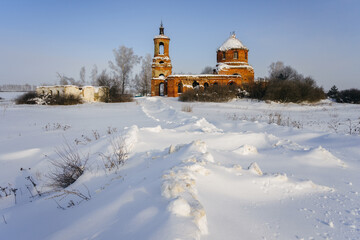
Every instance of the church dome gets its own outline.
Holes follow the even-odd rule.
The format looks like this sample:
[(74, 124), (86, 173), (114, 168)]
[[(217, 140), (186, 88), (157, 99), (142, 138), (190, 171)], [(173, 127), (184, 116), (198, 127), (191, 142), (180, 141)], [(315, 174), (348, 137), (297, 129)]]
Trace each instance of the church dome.
[(236, 38), (236, 36), (237, 35), (233, 34), (218, 48), (218, 51), (226, 51), (230, 49), (244, 49), (248, 50), (248, 48), (244, 46), (240, 40)]

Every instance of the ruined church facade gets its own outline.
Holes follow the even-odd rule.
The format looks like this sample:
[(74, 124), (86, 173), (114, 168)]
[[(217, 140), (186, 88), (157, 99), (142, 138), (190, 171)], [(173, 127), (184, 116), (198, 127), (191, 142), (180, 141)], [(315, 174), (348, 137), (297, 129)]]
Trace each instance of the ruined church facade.
[(154, 55), (152, 65), (151, 96), (160, 96), (177, 97), (182, 93), (197, 87), (206, 88), (212, 85), (231, 85), (235, 84), (240, 87), (254, 83), (254, 68), (248, 64), (248, 55), (249, 49), (244, 46), (236, 37), (234, 33), (217, 49), (217, 63), (212, 74), (188, 75), (172, 75), (172, 65), (169, 53), (169, 48), (170, 38), (165, 35), (163, 25), (161, 24), (158, 35), (154, 37)]

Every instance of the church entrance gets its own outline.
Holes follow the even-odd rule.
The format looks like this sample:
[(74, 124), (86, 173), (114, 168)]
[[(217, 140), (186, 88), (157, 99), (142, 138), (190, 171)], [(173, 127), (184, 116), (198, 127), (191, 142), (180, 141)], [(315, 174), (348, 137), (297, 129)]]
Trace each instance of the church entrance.
[(160, 83), (159, 86), (159, 96), (164, 96), (165, 94), (165, 84), (164, 83)]

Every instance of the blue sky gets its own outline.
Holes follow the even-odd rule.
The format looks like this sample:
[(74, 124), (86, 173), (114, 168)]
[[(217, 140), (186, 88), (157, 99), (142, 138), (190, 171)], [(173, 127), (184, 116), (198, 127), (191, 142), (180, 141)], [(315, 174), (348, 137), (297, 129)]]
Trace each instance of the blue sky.
[(123, 45), (133, 48), (136, 54), (143, 56), (148, 53), (153, 54), (153, 37), (158, 34), (158, 29), (161, 19), (164, 23), (165, 34), (171, 38), (170, 47), (170, 55), (175, 73), (199, 73), (206, 66), (216, 66), (216, 50), (229, 36), (230, 32), (235, 31), (238, 38), (250, 49), (248, 62), (255, 68), (255, 77), (267, 76), (269, 66), (272, 62), (281, 61), (293, 67), (306, 76), (310, 75), (327, 91), (334, 83), (340, 89), (355, 87), (360, 89), (360, 1), (355, 0), (299, 1), (292, 0), (260, 1), (219, 1), (177, 1), (132, 1), (56, 0), (38, 1), (0, 0), (0, 84), (14, 83), (19, 84), (23, 83), (36, 84), (46, 83), (53, 84), (57, 81), (56, 72), (77, 78), (81, 67), (85, 65), (88, 77), (92, 67), (95, 63), (100, 70), (108, 67), (108, 61), (113, 59), (113, 49)]

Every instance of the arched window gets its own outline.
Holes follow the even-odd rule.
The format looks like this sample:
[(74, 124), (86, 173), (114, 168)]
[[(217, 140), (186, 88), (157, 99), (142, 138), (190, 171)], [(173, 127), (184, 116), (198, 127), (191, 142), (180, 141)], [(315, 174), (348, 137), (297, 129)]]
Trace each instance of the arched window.
[(209, 86), (209, 84), (208, 83), (204, 83), (204, 89), (206, 90)]
[(60, 92), (61, 91), (57, 90), (57, 96), (60, 96)]
[(216, 82), (212, 85), (217, 86), (219, 84)]
[(182, 93), (183, 91), (183, 84), (180, 82), (178, 85), (178, 93)]
[(231, 81), (227, 84), (231, 86), (235, 85), (237, 84), (232, 81)]
[(226, 58), (226, 52), (224, 50), (222, 54), (222, 59), (225, 60)]
[(238, 52), (236, 51), (234, 51), (234, 59), (238, 59)]
[(194, 87), (192, 88), (197, 88), (199, 85), (200, 84), (196, 81), (194, 81), (192, 85)]
[(245, 52), (245, 59), (246, 61), (248, 57), (248, 53), (246, 52)]
[(159, 74), (159, 78), (161, 78), (165, 79), (165, 78), (164, 74)]
[(159, 54), (162, 55), (164, 54), (164, 44), (165, 43), (161, 42), (159, 44)]
[(163, 64), (164, 64), (164, 61), (161, 61), (158, 63)]

